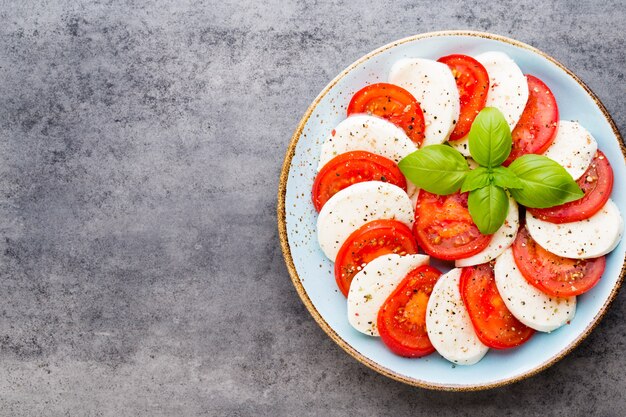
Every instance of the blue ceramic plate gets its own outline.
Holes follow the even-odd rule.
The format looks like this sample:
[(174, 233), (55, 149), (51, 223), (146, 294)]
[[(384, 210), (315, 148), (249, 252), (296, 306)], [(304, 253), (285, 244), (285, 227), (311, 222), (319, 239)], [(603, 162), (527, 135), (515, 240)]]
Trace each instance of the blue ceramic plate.
[[(316, 238), (316, 215), (310, 196), (320, 152), (320, 147), (332, 128), (345, 118), (346, 108), (353, 94), (367, 84), (385, 81), (393, 62), (406, 57), (436, 58), (453, 53), (473, 55), (490, 50), (502, 51), (511, 56), (524, 72), (537, 76), (551, 88), (558, 102), (561, 119), (578, 121), (591, 132), (610, 161), (615, 173), (614, 190), (626, 189), (625, 151), (618, 130), (598, 98), (572, 73), (559, 63), (541, 51), (515, 40), (485, 33), (452, 31), (421, 34), (392, 43), (370, 53), (357, 61), (339, 75), (324, 89), (307, 110), (293, 137), (285, 158), (278, 196), (278, 222), (283, 253), (294, 285), (311, 314), (328, 335), (353, 357), (382, 374), (407, 383), (427, 388), (451, 390), (475, 390), (504, 385), (532, 375), (552, 365), (578, 345), (598, 323), (614, 298), (623, 278), (626, 245), (623, 241), (607, 258), (606, 270), (599, 284), (586, 294), (580, 296), (575, 317), (571, 323), (550, 334), (539, 333), (521, 347), (505, 351), (490, 351), (479, 363), (471, 366), (455, 366), (435, 353), (422, 359), (407, 359), (392, 354), (378, 338), (369, 337), (353, 329), (348, 323), (346, 299), (337, 289), (333, 274), (333, 264), (323, 255)], [(613, 192), (612, 197), (622, 213), (626, 214), (626, 193)]]

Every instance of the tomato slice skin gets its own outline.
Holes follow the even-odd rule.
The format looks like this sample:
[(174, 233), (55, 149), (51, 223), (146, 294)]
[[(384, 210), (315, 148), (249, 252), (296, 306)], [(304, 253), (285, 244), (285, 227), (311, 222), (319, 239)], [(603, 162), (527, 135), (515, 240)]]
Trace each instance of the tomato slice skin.
[(396, 125), (404, 130), (409, 138), (419, 147), (423, 143), (425, 126), (423, 111), (415, 98), (411, 93), (399, 86), (387, 83), (376, 83), (365, 87), (354, 94), (349, 104), (347, 111), (348, 116), (359, 113), (365, 113), (374, 115), (385, 119)]
[(467, 203), (468, 193), (457, 193), (446, 196), (440, 196), (421, 190), (417, 202), (415, 212), (415, 222), (413, 231), (419, 246), (429, 255), (444, 260), (453, 260), (465, 258), (476, 254), (483, 250), (491, 241), (492, 235), (482, 235), (470, 216)]
[(400, 356), (413, 358), (425, 356), (435, 351), (426, 331), (426, 316), (428, 300), (435, 284), (441, 275), (440, 271), (433, 267), (426, 265), (417, 268), (408, 273), (391, 295), (387, 299), (379, 311), (377, 323), (382, 342), (393, 352)]
[(447, 65), (451, 70), (454, 76), (459, 92), (460, 100), (460, 115), (454, 129), (449, 138), (450, 141), (459, 140), (467, 135), (476, 116), (485, 106), (489, 89), (489, 77), (487, 72), (482, 64), (470, 56), (459, 54), (454, 54), (439, 58), (438, 61)]
[(495, 281), (495, 275), (491, 264), (487, 263), (475, 266), (463, 268), (460, 280), (460, 293), (477, 335), (481, 341), (490, 348), (499, 349), (506, 349), (518, 346), (527, 341), (534, 334), (534, 330), (524, 325), (511, 314), (499, 293)]
[(532, 239), (526, 227), (519, 230), (512, 247), (515, 263), (527, 282), (541, 291), (551, 296), (560, 297), (576, 296), (586, 292), (595, 286), (599, 281), (604, 271), (606, 263), (605, 257), (583, 260), (565, 258), (551, 253), (544, 249)]
[(525, 154), (543, 154), (552, 143), (556, 135), (559, 118), (558, 106), (555, 98), (548, 86), (536, 77), (526, 74), (528, 84), (529, 96), (526, 106), (517, 124), (512, 132), (512, 139), (513, 143), (511, 152), (503, 165), (508, 166), (512, 161)]
[(337, 254), (335, 265), (335, 278), (338, 286), (342, 293), (347, 297), (352, 280), (363, 266), (377, 257), (389, 254), (414, 254), (418, 253), (418, 247), (410, 229), (404, 223), (394, 220), (376, 220), (367, 223), (351, 234), (346, 240)]
[(316, 176), (312, 189), (312, 198), (315, 209), (319, 212), (325, 203), (335, 194), (353, 184), (366, 181), (381, 181), (393, 184), (406, 191), (407, 185), (405, 177), (394, 162), (379, 155), (364, 151), (353, 151), (336, 156), (324, 166)]
[(612, 191), (614, 178), (612, 167), (606, 157), (601, 151), (597, 151), (595, 156), (586, 172), (576, 182), (585, 194), (581, 199), (550, 208), (540, 209), (528, 209), (534, 216), (543, 220), (553, 223), (565, 223), (583, 220), (592, 216), (598, 212), (605, 204), (608, 200)]

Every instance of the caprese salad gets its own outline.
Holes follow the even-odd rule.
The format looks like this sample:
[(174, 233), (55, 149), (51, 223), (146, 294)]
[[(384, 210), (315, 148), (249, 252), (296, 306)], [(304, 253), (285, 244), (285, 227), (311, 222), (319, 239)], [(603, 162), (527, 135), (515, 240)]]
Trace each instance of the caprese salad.
[[(323, 144), (312, 192), (313, 205), (318, 212), (317, 233), (320, 249), (334, 264), (335, 283), (347, 300), (348, 322), (358, 331), (381, 340), (393, 353), (406, 357), (421, 357), (435, 352), (457, 364), (469, 365), (478, 362), (490, 349), (509, 349), (527, 342), (535, 332), (550, 332), (568, 323), (575, 315), (577, 296), (591, 289), (602, 278), (606, 255), (618, 245), (624, 230), (622, 215), (610, 198), (614, 177), (608, 158), (598, 149), (596, 139), (578, 122), (559, 119), (557, 102), (549, 87), (539, 78), (524, 73), (507, 54), (495, 50), (475, 56), (456, 54), (433, 60), (421, 58), (404, 59), (394, 63), (386, 83), (370, 84), (355, 93), (347, 108), (347, 117), (334, 127)], [(429, 264), (431, 257), (455, 263), (445, 274)]]

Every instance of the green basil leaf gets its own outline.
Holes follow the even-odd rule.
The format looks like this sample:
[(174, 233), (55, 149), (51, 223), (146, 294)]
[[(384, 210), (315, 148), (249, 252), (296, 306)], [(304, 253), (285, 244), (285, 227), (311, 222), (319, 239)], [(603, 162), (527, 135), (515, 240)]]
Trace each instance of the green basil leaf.
[(502, 188), (511, 189), (519, 189), (524, 187), (520, 179), (516, 176), (514, 172), (507, 168), (502, 166), (493, 169), (493, 180), (494, 184)]
[(470, 191), (487, 186), (490, 182), (490, 177), (488, 169), (483, 167), (478, 167), (475, 169), (470, 171), (466, 176), (461, 188), (461, 192), (466, 192)]
[(511, 194), (519, 203), (532, 208), (547, 208), (582, 198), (584, 194), (568, 172), (558, 163), (542, 155), (526, 154), (512, 162), (509, 168), (520, 180), (523, 187), (519, 189), (510, 189)]
[(451, 194), (459, 190), (469, 169), (467, 161), (458, 151), (447, 145), (430, 145), (408, 155), (399, 162), (398, 166), (407, 179), (418, 187), (435, 194), (442, 195)]
[(512, 145), (511, 132), (509, 126), (501, 112), (497, 109), (492, 107), (486, 107), (477, 115), (471, 127), (469, 134), (469, 150), (473, 159), (481, 165), (488, 167), (495, 167), (501, 165), (506, 159), (510, 153)]
[(503, 224), (508, 213), (509, 201), (507, 194), (503, 189), (490, 183), (488, 186), (469, 192), (468, 203), (468, 208), (471, 216), (481, 233), (487, 235), (495, 233)]

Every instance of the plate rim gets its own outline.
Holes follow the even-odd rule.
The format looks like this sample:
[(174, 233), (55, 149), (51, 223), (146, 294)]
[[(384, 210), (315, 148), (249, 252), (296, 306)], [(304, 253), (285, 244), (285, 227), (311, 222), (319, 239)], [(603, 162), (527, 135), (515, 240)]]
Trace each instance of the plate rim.
[(357, 66), (387, 50), (408, 42), (434, 37), (459, 36), (478, 37), (503, 42), (536, 53), (560, 68), (583, 88), (596, 104), (609, 124), (618, 141), (625, 162), (626, 164), (626, 145), (613, 119), (596, 94), (575, 74), (554, 58), (533, 46), (505, 36), (486, 32), (466, 30), (446, 30), (417, 34), (388, 43), (366, 54), (351, 64), (328, 83), (308, 107), (296, 128), (286, 152), (279, 179), (277, 213), (279, 239), (286, 266), (293, 284), (300, 298), (313, 318), (326, 334), (347, 353), (359, 362), (379, 373), (394, 380), (410, 385), (433, 390), (446, 391), (477, 391), (505, 386), (533, 376), (555, 364), (572, 351), (596, 328), (615, 299), (626, 275), (626, 255), (623, 262), (620, 274), (606, 301), (587, 327), (567, 346), (546, 361), (518, 375), (487, 383), (475, 384), (438, 384), (403, 375), (383, 366), (359, 352), (345, 340), (325, 321), (312, 302), (302, 284), (294, 263), (288, 239), (286, 223), (286, 192), (291, 162), (295, 154), (295, 149), (306, 124), (314, 110), (325, 95), (342, 79)]

